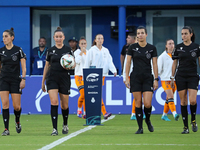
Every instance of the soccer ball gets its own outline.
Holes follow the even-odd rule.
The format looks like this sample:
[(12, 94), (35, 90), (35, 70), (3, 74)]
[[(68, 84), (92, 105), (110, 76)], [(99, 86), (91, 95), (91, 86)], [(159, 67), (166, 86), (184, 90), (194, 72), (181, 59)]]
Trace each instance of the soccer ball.
[(74, 66), (75, 62), (74, 57), (73, 56), (69, 54), (66, 54), (62, 56), (60, 60), (60, 62), (61, 66), (65, 69), (70, 69)]

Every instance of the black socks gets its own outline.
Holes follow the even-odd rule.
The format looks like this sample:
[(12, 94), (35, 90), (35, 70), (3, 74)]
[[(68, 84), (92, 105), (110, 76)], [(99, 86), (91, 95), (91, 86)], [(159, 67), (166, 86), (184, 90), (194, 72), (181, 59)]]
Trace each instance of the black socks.
[(65, 125), (69, 124), (68, 123), (68, 119), (69, 111), (69, 106), (66, 110), (62, 109), (63, 123)]
[(51, 116), (53, 128), (55, 128), (57, 131), (57, 127), (58, 113), (58, 105), (51, 105)]
[(140, 129), (144, 128), (142, 127), (143, 121), (143, 114), (142, 107), (138, 108), (136, 107), (135, 111), (136, 113), (136, 117), (139, 128)]
[(182, 106), (181, 104), (181, 112), (184, 125), (184, 127), (187, 127), (188, 129), (188, 117), (187, 104), (186, 106)]
[(3, 118), (5, 129), (9, 130), (9, 108), (7, 109), (3, 109), (2, 113), (3, 117)]
[(197, 104), (193, 105), (190, 105), (191, 117), (191, 122), (195, 120), (196, 120), (196, 114)]
[(149, 108), (144, 107), (144, 112), (146, 116), (146, 117), (145, 121), (148, 122), (150, 121), (150, 117), (152, 108), (152, 106)]
[(22, 111), (21, 107), (19, 111), (14, 110), (14, 113), (16, 118), (15, 122), (16, 120), (16, 124), (17, 123), (21, 122), (19, 121), (21, 113), (21, 109)]

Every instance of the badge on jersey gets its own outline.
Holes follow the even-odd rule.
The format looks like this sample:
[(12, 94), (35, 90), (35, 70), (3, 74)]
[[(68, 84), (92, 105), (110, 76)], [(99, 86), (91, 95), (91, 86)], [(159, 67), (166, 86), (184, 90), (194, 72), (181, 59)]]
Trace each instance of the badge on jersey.
[(149, 53), (147, 53), (146, 56), (147, 59), (150, 59), (151, 58), (151, 54)]
[(196, 52), (193, 51), (191, 54), (192, 57), (196, 57)]
[(12, 58), (13, 61), (16, 61), (17, 60), (17, 56), (15, 55), (13, 55)]

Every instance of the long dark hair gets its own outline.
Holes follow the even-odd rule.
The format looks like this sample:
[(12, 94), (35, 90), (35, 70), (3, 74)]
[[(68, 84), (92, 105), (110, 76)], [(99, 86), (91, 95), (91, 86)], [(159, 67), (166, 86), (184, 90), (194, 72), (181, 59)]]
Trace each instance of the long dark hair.
[(96, 44), (95, 40), (98, 35), (100, 35), (104, 36), (103, 35), (99, 33), (100, 34), (96, 34), (96, 35), (93, 41), (92, 46), (96, 45)]
[(191, 36), (191, 41), (194, 42), (195, 40), (195, 34), (193, 29), (191, 29), (193, 28), (189, 26), (185, 26), (181, 29), (183, 30), (184, 29), (188, 29), (190, 34), (193, 33), (192, 38)]

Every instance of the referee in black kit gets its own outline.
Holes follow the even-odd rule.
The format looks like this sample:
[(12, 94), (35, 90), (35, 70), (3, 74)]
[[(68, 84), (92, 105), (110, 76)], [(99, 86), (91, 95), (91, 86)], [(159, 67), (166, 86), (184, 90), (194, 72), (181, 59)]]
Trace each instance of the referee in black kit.
[[(25, 86), (25, 82), (26, 78), (25, 79), (26, 73), (26, 56), (21, 48), (12, 44), (15, 36), (13, 27), (9, 30), (5, 30), (3, 33), (3, 41), (5, 46), (1, 48), (0, 49), (0, 94), (2, 102), (3, 107), (3, 111), (2, 112), (5, 129), (3, 133), (2, 132), (2, 136), (5, 136), (10, 135), (9, 128), (9, 92), (11, 95), (14, 109), (15, 119), (16, 129), (17, 133), (20, 133), (22, 128), (21, 127), (20, 120), (21, 110), (21, 98), (22, 90)], [(20, 77), (20, 61), (21, 63), (22, 73), (22, 77)]]
[(196, 115), (197, 103), (196, 101), (199, 82), (199, 76), (197, 72), (197, 65), (196, 61), (197, 57), (200, 65), (200, 48), (198, 44), (194, 43), (195, 39), (195, 35), (193, 30), (190, 26), (185, 26), (184, 28), (183, 26), (181, 33), (183, 42), (179, 44), (175, 47), (175, 49), (172, 54), (172, 59), (174, 59), (174, 61), (172, 67), (171, 86), (173, 86), (174, 80), (175, 71), (177, 66), (178, 60), (179, 62), (178, 69), (175, 77), (178, 91), (181, 103), (181, 112), (184, 126), (182, 134), (187, 134), (189, 133), (188, 122), (188, 114), (187, 107), (188, 103), (187, 98), (187, 91), (189, 95), (190, 108), (191, 114), (191, 123), (193, 132), (197, 132), (198, 128), (196, 122)]
[[(69, 72), (61, 66), (60, 61), (61, 57), (66, 54), (70, 54), (73, 55), (73, 53), (70, 48), (66, 46), (63, 42), (65, 39), (64, 33), (60, 27), (59, 27), (55, 30), (53, 38), (54, 38), (55, 42), (55, 46), (52, 47), (47, 50), (46, 61), (46, 62), (43, 75), (42, 84), (42, 90), (46, 93), (45, 82), (46, 79), (47, 91), (49, 94), (50, 99), (51, 103), (51, 116), (53, 128), (52, 134), (50, 135), (58, 135), (57, 127), (58, 111), (58, 103), (59, 105), (58, 98), (58, 93), (60, 97), (60, 103), (62, 111), (63, 121), (63, 127), (62, 132), (63, 134), (67, 134), (69, 129), (68, 126), (68, 119), (69, 109), (68, 104), (70, 91), (71, 81)], [(74, 64), (73, 69), (75, 66)]]
[[(157, 52), (156, 47), (146, 42), (147, 32), (146, 28), (140, 25), (137, 29), (137, 35), (138, 43), (133, 44), (129, 47), (127, 55), (126, 72), (126, 80), (125, 85), (126, 83), (127, 88), (130, 88), (130, 92), (133, 93), (134, 99), (135, 97), (136, 111), (136, 115), (137, 121), (139, 128), (135, 134), (143, 134), (143, 121), (142, 100), (142, 95), (143, 93), (144, 112), (146, 116), (145, 122), (146, 122), (149, 131), (153, 133), (154, 129), (151, 123), (150, 118), (152, 106), (151, 104), (152, 100), (153, 90), (156, 90), (158, 87), (158, 77), (157, 56)], [(133, 63), (134, 65), (133, 70), (130, 76), (130, 82), (129, 79), (129, 74), (131, 62), (131, 59), (133, 59)], [(154, 78), (152, 74), (151, 64), (151, 60), (152, 60), (155, 79)]]

